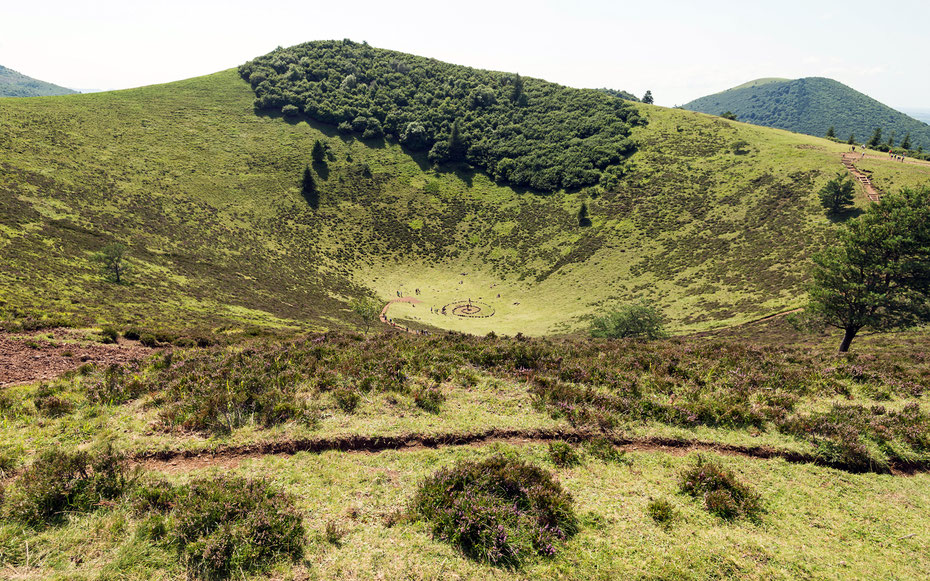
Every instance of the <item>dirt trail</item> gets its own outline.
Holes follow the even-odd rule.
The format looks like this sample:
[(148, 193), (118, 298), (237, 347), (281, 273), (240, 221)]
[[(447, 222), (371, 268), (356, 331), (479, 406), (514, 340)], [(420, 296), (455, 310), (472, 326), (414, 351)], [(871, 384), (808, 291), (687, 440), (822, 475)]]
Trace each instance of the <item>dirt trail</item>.
[[(865, 154), (864, 159), (873, 159), (893, 162), (894, 163), (903, 163), (922, 166), (930, 168), (930, 162), (926, 161), (913, 159), (905, 157), (903, 161), (890, 159), (887, 155), (881, 155)], [(858, 153), (854, 154), (850, 154), (856, 159), (860, 159), (864, 156)]]
[[(358, 435), (341, 437), (264, 442), (206, 450), (165, 450), (137, 453), (132, 458), (135, 463), (146, 469), (167, 472), (180, 472), (211, 467), (235, 468), (242, 461), (271, 455), (286, 456), (302, 452), (320, 453), (330, 451), (361, 453), (377, 453), (389, 450), (409, 451), (454, 446), (479, 446), (498, 442), (519, 445), (550, 442), (557, 440), (579, 443), (604, 436), (600, 433), (580, 430), (539, 429), (531, 430), (512, 430), (495, 429), (471, 434), (439, 434), (433, 435), (415, 434), (391, 436), (372, 436)], [(763, 459), (780, 458), (793, 463), (818, 464), (827, 465), (813, 455), (761, 446), (744, 446), (701, 441), (658, 437), (630, 438), (621, 436), (607, 438), (622, 451), (658, 452), (681, 455), (696, 451)], [(913, 474), (921, 469), (916, 466), (896, 466), (890, 471), (895, 474)], [(835, 468), (853, 471), (847, 466), (831, 465)]]
[(421, 300), (414, 297), (404, 297), (391, 300), (386, 303), (381, 312), (379, 317), (382, 323), (388, 324), (397, 329), (413, 334), (417, 334), (417, 330), (412, 330), (393, 322), (392, 320), (388, 318), (387, 313), (390, 306), (395, 303), (422, 304)]
[[(860, 170), (855, 167), (854, 162), (862, 158), (861, 156), (853, 153), (845, 153), (842, 157), (842, 162), (853, 177), (857, 180), (864, 190), (870, 201), (877, 203), (880, 202), (882, 192), (876, 189), (872, 183), (870, 177), (870, 172)], [(873, 156), (865, 156), (868, 157), (875, 157)]]

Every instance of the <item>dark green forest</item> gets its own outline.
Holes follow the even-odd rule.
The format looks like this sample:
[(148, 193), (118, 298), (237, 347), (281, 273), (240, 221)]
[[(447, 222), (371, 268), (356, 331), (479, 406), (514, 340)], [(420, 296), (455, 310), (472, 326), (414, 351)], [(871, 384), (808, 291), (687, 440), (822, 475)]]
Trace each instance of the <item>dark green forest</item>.
[(636, 148), (630, 137), (631, 126), (645, 123), (633, 104), (598, 90), (574, 89), (533, 78), (454, 65), (345, 40), (313, 42), (276, 50), (242, 65), (238, 72), (256, 91), (255, 110), (298, 118), (301, 114), (367, 140), (396, 139), (412, 152), (428, 152), (428, 161), (437, 164), (465, 161), (484, 170), (495, 180), (540, 191), (578, 188), (613, 181), (624, 172), (624, 161)]
[(0, 66), (0, 97), (23, 97), (44, 96), (63, 95), (77, 93), (75, 91), (29, 77), (6, 67)]
[(856, 143), (865, 143), (873, 134), (876, 128), (882, 129), (881, 146), (898, 147), (909, 133), (911, 149), (930, 150), (930, 126), (891, 108), (870, 97), (834, 80), (820, 77), (812, 77), (794, 80), (774, 80), (763, 83), (751, 83), (716, 94), (700, 98), (683, 106), (687, 109), (715, 115), (732, 110), (740, 121), (823, 137), (833, 125), (837, 139), (845, 142), (852, 134)]

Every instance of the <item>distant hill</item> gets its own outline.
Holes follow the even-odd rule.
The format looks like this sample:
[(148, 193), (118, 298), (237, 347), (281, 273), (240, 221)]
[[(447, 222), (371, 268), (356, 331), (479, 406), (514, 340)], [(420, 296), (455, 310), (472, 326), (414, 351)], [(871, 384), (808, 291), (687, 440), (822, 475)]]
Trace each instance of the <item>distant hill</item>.
[(740, 121), (818, 136), (823, 136), (832, 125), (838, 138), (845, 141), (852, 133), (860, 144), (869, 139), (876, 127), (882, 129), (884, 144), (894, 131), (895, 145), (899, 145), (906, 134), (910, 133), (912, 148), (930, 149), (930, 125), (906, 115), (885, 105), (870, 97), (834, 80), (820, 77), (811, 77), (793, 80), (768, 78), (756, 80), (722, 92), (697, 99), (685, 105), (685, 109), (716, 115), (729, 111), (735, 114)]
[(76, 91), (29, 77), (6, 67), (0, 66), (0, 97), (22, 97), (45, 96), (55, 96), (78, 93)]

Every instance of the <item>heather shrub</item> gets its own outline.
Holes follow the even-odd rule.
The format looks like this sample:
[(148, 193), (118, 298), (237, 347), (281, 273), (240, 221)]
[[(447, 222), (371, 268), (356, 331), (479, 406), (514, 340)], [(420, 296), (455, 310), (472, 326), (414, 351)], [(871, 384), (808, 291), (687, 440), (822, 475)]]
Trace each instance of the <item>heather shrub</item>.
[(550, 459), (556, 466), (563, 467), (569, 467), (578, 465), (581, 461), (580, 457), (572, 446), (565, 442), (558, 441), (549, 443), (548, 448), (548, 454)]
[(110, 326), (104, 326), (101, 330), (101, 342), (105, 344), (113, 344), (117, 342), (119, 334), (117, 330)]
[(99, 404), (116, 405), (122, 404), (135, 399), (147, 390), (145, 385), (137, 377), (129, 376), (121, 365), (112, 364), (101, 374), (92, 380), (84, 382), (85, 391), (89, 401)]
[(666, 499), (653, 499), (648, 503), (646, 511), (649, 516), (658, 524), (667, 525), (671, 523), (677, 516), (676, 511), (673, 504)]
[(49, 418), (57, 418), (70, 413), (73, 409), (73, 404), (68, 400), (56, 395), (47, 395), (36, 397), (33, 401), (36, 410), (41, 416)]
[(430, 413), (437, 414), (441, 411), (441, 404), (445, 401), (445, 397), (440, 387), (438, 385), (434, 386), (419, 386), (413, 390), (412, 396), (416, 406)]
[(751, 487), (739, 481), (731, 471), (714, 462), (707, 462), (699, 455), (694, 465), (682, 472), (679, 478), (680, 491), (693, 497), (702, 499), (707, 510), (725, 519), (731, 520), (741, 516), (755, 519), (762, 510), (761, 498)]
[(8, 518), (35, 526), (58, 522), (66, 512), (89, 512), (95, 510), (102, 502), (118, 498), (127, 490), (133, 480), (124, 456), (108, 446), (93, 453), (83, 452), (70, 452), (53, 449), (42, 453), (14, 482), (4, 501), (3, 513)]
[(534, 555), (552, 556), (560, 542), (576, 533), (579, 527), (571, 496), (562, 489), (551, 473), (525, 462), (500, 456), (477, 462), (466, 461), (439, 471), (421, 483), (411, 503), (411, 511), (430, 524), (435, 537), (457, 546), (467, 557), (497, 566), (518, 567)]
[(204, 579), (220, 579), (244, 573), (262, 573), (276, 561), (289, 559), (294, 560), (302, 557), (305, 540), (305, 533), (301, 516), (296, 510), (291, 497), (274, 489), (265, 482), (233, 477), (196, 480), (178, 490), (177, 505), (171, 517), (171, 533), (176, 542), (180, 557), (187, 567), (189, 577)]
[(359, 404), (361, 397), (357, 390), (349, 386), (341, 386), (333, 391), (333, 396), (340, 409), (346, 413), (353, 413)]

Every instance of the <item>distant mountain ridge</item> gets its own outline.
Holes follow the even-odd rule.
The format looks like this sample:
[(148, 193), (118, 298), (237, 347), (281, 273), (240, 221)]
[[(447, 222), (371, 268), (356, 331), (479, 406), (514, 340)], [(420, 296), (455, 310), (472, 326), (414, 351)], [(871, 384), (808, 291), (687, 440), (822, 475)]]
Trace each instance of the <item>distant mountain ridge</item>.
[(77, 91), (39, 80), (29, 77), (6, 67), (0, 65), (0, 97), (22, 97), (45, 96), (54, 96), (72, 94), (77, 93)]
[(867, 141), (877, 127), (882, 129), (882, 144), (886, 143), (893, 131), (895, 145), (899, 145), (906, 135), (910, 133), (911, 148), (930, 149), (930, 125), (891, 108), (868, 96), (832, 79), (815, 77), (797, 79), (759, 79), (722, 92), (697, 99), (685, 105), (685, 109), (716, 115), (729, 111), (735, 114), (740, 121), (823, 137), (832, 125), (838, 139), (845, 140), (852, 134), (858, 144)]

